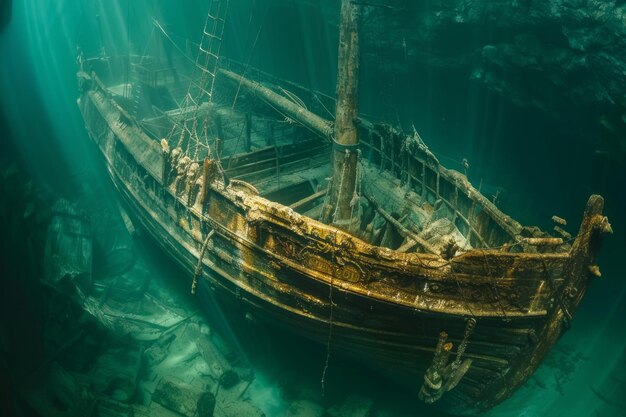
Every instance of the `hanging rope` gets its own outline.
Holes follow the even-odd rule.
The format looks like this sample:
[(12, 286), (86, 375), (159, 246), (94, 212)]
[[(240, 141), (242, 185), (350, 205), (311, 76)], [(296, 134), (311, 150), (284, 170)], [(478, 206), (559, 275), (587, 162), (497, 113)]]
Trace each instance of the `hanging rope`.
[(182, 50), (178, 45), (165, 30), (159, 22), (158, 20), (154, 19), (153, 18), (153, 23), (155, 27), (159, 29), (166, 38), (179, 52), (182, 56), (192, 63), (195, 63), (194, 59), (193, 59), (187, 55), (185, 51)]
[(191, 290), (191, 294), (196, 294), (197, 282), (202, 273), (203, 258), (209, 243), (215, 232), (213, 228), (208, 234), (204, 242), (199, 255), (198, 262), (194, 271), (194, 276), (192, 282)]
[[(258, 30), (254, 41), (249, 53), (247, 61), (242, 72), (241, 76), (244, 77), (249, 67), (252, 58), (252, 54), (257, 44), (261, 31), (264, 26), (267, 16), (269, 12), (267, 8)], [(236, 93), (231, 108), (234, 109), (242, 86), (242, 81), (240, 81), (238, 85)], [(253, 14), (252, 11), (256, 5), (256, 1), (253, 1), (252, 8), (248, 25), (248, 34), (251, 26)], [(246, 41), (248, 37), (246, 33)]]
[(331, 345), (334, 323), (334, 302), (333, 298), (334, 276), (337, 268), (336, 255), (336, 251), (335, 251), (337, 240), (337, 231), (335, 229), (333, 243), (330, 248), (331, 250), (331, 259), (334, 266), (333, 274), (330, 275), (329, 296), (330, 307), (329, 322), (329, 327), (326, 350), (327, 349), (325, 362), (322, 374), (321, 383), (323, 397), (325, 394), (325, 379), (329, 365), (331, 350)]
[(151, 30), (151, 32), (148, 38), (148, 42), (146, 42), (146, 45), (144, 49), (140, 58), (139, 64), (143, 64), (144, 63), (144, 59), (147, 55), (149, 46), (153, 39), (154, 38), (155, 26), (153, 26)]
[(330, 111), (324, 104), (318, 96), (317, 94), (313, 94), (312, 96), (314, 100), (316, 100), (321, 106), (328, 114), (330, 116), (331, 120), (333, 120), (335, 119), (335, 115), (332, 113)]
[(204, 139), (204, 143), (206, 147), (206, 154), (203, 159), (205, 158), (212, 159), (212, 154), (211, 149), (209, 144), (208, 133), (208, 117), (204, 117), (201, 135)]
[[(252, 57), (253, 52), (256, 46), (265, 22), (265, 17), (267, 16), (267, 12), (266, 12), (260, 26), (247, 57), (247, 61), (245, 65), (242, 73), (242, 77), (244, 76), (249, 67)], [(231, 105), (231, 110), (234, 110), (239, 96), (240, 92), (242, 86), (243, 78), (239, 82), (237, 88), (233, 101)], [(245, 129), (245, 125), (242, 125), (242, 129), (241, 129), (236, 141), (234, 150), (238, 149), (239, 145)], [(248, 24), (248, 32), (246, 35), (246, 43), (248, 38), (251, 27), (253, 13), (251, 12)], [(230, 158), (227, 169), (231, 167), (234, 158)], [(256, 2), (255, 0), (252, 5), (252, 11), (254, 9)]]
[[(209, 103), (211, 103), (215, 84), (215, 80), (228, 7), (228, 0), (211, 0), (205, 21), (202, 38), (199, 45), (199, 51), (196, 57), (191, 78), (185, 96), (179, 105), (180, 111), (173, 124), (167, 139), (169, 143), (178, 128), (180, 132), (176, 147), (184, 147), (184, 153), (188, 156), (193, 154), (193, 158), (197, 160), (200, 147), (206, 147), (208, 156), (212, 154), (208, 139), (208, 112), (204, 116), (202, 123), (202, 130), (198, 134), (198, 127), (199, 111), (205, 94)], [(166, 37), (184, 56), (188, 58), (165, 31), (163, 27), (155, 19), (154, 24)], [(196, 87), (198, 91), (195, 98), (191, 87)]]
[[(322, 203), (321, 208), (327, 207), (328, 201), (330, 194), (331, 185), (333, 180), (333, 179), (332, 175), (331, 177), (327, 177), (326, 180), (328, 182)], [(317, 217), (317, 221), (322, 221), (322, 218), (324, 214), (324, 210), (322, 208), (319, 213)]]
[(126, 65), (125, 81), (124, 85), (123, 94), (125, 98), (128, 98), (129, 93), (130, 71), (131, 49), (130, 23), (130, 14), (131, 6), (130, 0), (127, 0), (127, 15), (126, 19), (127, 27), (127, 53), (128, 57)]
[(291, 101), (295, 104), (307, 110), (309, 110), (308, 109), (305, 103), (294, 93), (285, 89), (282, 87), (278, 87), (281, 92)]
[(358, 208), (360, 196), (361, 196), (362, 172), (363, 169), (361, 161), (361, 151), (357, 149), (357, 156), (356, 173), (355, 184), (352, 198), (350, 202), (351, 211), (350, 218), (350, 227), (352, 226), (353, 222), (355, 207)]
[(494, 278), (491, 272), (491, 268), (489, 263), (487, 254), (483, 253), (483, 258), (486, 268), (487, 275), (489, 278), (492, 289), (494, 291), (494, 295), (499, 306), (502, 312), (503, 319), (506, 319), (507, 317), (506, 311), (502, 303), (495, 283)]

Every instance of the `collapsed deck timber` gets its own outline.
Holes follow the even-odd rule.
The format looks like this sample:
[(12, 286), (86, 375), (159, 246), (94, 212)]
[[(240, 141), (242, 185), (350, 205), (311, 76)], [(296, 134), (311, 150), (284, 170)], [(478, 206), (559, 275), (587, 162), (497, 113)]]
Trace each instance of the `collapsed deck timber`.
[[(254, 116), (269, 137), (254, 147), (254, 135), (246, 132), (240, 148), (221, 142), (222, 161), (228, 181), (206, 168), (190, 179), (167, 165), (172, 153), (160, 145), (152, 120), (136, 118), (95, 73), (80, 72), (80, 107), (89, 134), (102, 153), (113, 180), (131, 211), (160, 246), (205, 288), (223, 300), (243, 304), (261, 318), (325, 344), (332, 325), (332, 344), (382, 370), (411, 375), (417, 387), (427, 375), (426, 396), (449, 410), (463, 413), (488, 409), (511, 395), (533, 372), (567, 326), (582, 299), (590, 277), (599, 273), (594, 261), (600, 234), (611, 230), (602, 212), (602, 197), (590, 197), (577, 237), (567, 241), (524, 227), (505, 215), (470, 185), (465, 176), (442, 167), (416, 134), (408, 137), (387, 126), (361, 121), (361, 147), (365, 166), (384, 182), (379, 189), (392, 188), (414, 205), (449, 208), (458, 231), (468, 242), (467, 251), (437, 252), (414, 231), (404, 226), (389, 206), (392, 195), (371, 193), (367, 202), (386, 223), (381, 233), (349, 233), (317, 221), (325, 189), (320, 179), (327, 175), (328, 146), (310, 126), (295, 130), (297, 138), (283, 143), (276, 137), (286, 120), (266, 125), (268, 112), (258, 111), (261, 83), (237, 79), (249, 92), (239, 100), (251, 103), (241, 121), (248, 124)], [(445, 394), (432, 377), (455, 360), (463, 360), (456, 383)], [(284, 202), (285, 193), (294, 197)]]

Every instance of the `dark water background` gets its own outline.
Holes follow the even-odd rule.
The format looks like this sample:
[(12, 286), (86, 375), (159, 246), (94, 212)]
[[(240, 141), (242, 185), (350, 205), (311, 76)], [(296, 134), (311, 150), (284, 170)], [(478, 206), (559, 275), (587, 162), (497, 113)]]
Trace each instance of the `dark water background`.
[[(370, 77), (366, 68), (362, 82), (362, 110), (372, 115), (390, 110), (379, 107), (390, 96), (395, 97), (395, 116), (406, 129), (413, 123), (431, 148), (449, 168), (461, 169), (460, 160), (470, 160), (470, 181), (506, 189), (501, 208), (522, 223), (549, 228), (552, 214), (567, 218), (572, 225), (578, 225), (586, 200), (592, 192), (605, 195), (606, 209), (616, 234), (606, 239), (599, 261), (604, 276), (593, 283), (573, 325), (535, 376), (508, 401), (487, 414), (491, 416), (625, 416), (626, 328), (625, 280), (623, 258), (626, 247), (626, 178), (623, 154), (610, 159), (598, 154), (594, 140), (584, 140), (572, 133), (589, 126), (578, 126), (576, 113), (566, 126), (540, 111), (513, 106), (507, 99), (489, 92), (457, 71), (416, 68), (410, 77), (397, 79), (392, 84)], [(177, 40), (198, 38), (206, 12), (202, 1), (148, 0), (140, 2), (71, 0), (25, 0), (12, 4), (0, 1), (4, 15), (0, 22), (4, 29), (0, 36), (0, 160), (17, 162), (32, 178), (60, 195), (73, 196), (86, 178), (111, 191), (103, 166), (86, 134), (76, 103), (75, 54), (77, 43), (88, 53), (105, 46), (109, 55), (128, 53), (128, 44), (138, 54), (153, 28), (153, 16), (177, 36)], [(313, 8), (286, 1), (270, 10), (270, 0), (232, 1), (223, 54), (332, 95), (336, 66), (337, 28)], [(242, 335), (242, 343), (249, 343), (267, 386), (268, 416), (281, 405), (282, 392), (292, 383), (318, 387), (326, 349), (270, 331)], [(8, 241), (6, 232), (2, 240), (2, 305), (0, 311), (7, 323), (7, 346), (23, 345), (23, 366), (31, 366), (37, 354), (27, 340), (37, 327), (37, 301), (29, 297), (28, 270), (20, 261), (23, 254), (19, 241)], [(366, 394), (398, 415), (429, 415), (406, 390), (390, 384), (344, 359), (332, 356), (327, 387), (330, 398), (354, 391)], [(140, 242), (144, 256), (161, 273), (175, 276), (178, 271), (159, 256), (149, 242)], [(3, 395), (11, 391), (9, 379), (3, 379)], [(4, 230), (20, 227), (6, 223)], [(258, 32), (258, 42), (249, 53)], [(381, 60), (399, 57), (381, 56)]]

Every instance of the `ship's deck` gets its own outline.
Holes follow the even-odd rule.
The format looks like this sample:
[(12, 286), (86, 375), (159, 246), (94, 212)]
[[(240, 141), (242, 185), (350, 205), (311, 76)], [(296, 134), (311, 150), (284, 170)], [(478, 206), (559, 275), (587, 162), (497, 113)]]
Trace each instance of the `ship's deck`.
[[(264, 198), (290, 207), (298, 212), (316, 220), (320, 219), (330, 174), (330, 143), (307, 130), (292, 120), (270, 110), (260, 110), (254, 99), (243, 96), (236, 105), (206, 104), (161, 109), (153, 104), (149, 106), (137, 104), (138, 101), (148, 100), (150, 95), (135, 87), (121, 84), (112, 86), (108, 90), (122, 108), (135, 117), (145, 132), (157, 142), (164, 138), (197, 161), (207, 158), (219, 158), (227, 178), (246, 182), (255, 187)], [(361, 228), (356, 233), (361, 238), (373, 244), (401, 251), (419, 251), (420, 247), (388, 221), (391, 215), (405, 230), (429, 243), (432, 249), (441, 252), (452, 238), (461, 250), (471, 249), (470, 243), (454, 223), (454, 212), (445, 205), (430, 204), (419, 195), (403, 187), (399, 179), (363, 158), (361, 162), (361, 194), (367, 194), (367, 198), (361, 196), (355, 207), (355, 216), (360, 217)], [(194, 125), (204, 134), (196, 144), (184, 130), (192, 130)], [(181, 105), (185, 100), (161, 99), (157, 102)], [(372, 207), (372, 200), (379, 209)]]

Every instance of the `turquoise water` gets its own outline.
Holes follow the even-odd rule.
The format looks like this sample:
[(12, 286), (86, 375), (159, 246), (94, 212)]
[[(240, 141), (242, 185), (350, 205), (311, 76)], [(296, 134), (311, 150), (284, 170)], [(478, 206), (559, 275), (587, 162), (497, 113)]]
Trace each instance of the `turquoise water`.
[[(446, 166), (461, 170), (464, 157), (470, 161), (469, 178), (474, 183), (504, 190), (499, 200), (500, 208), (523, 223), (549, 228), (551, 215), (557, 214), (578, 225), (588, 194), (602, 193), (615, 234), (606, 238), (599, 260), (603, 276), (593, 283), (573, 325), (534, 376), (509, 400), (484, 415), (493, 416), (617, 416), (626, 414), (626, 324), (625, 281), (621, 262), (625, 246), (626, 178), (626, 149), (614, 144), (621, 128), (617, 126), (608, 135), (597, 120), (586, 116), (599, 110), (589, 100), (575, 99), (571, 105), (550, 107), (521, 105), (505, 91), (487, 89), (465, 66), (450, 62), (470, 51), (515, 37), (514, 31), (489, 20), (469, 38), (450, 29), (435, 54), (443, 61), (421, 66), (419, 55), (433, 52), (410, 48), (412, 35), (419, 27), (402, 26), (404, 46), (395, 38), (394, 48), (376, 48), (363, 44), (365, 60), (373, 65), (364, 68), (361, 83), (362, 112), (373, 114), (409, 129), (412, 123)], [(103, 167), (88, 138), (76, 104), (76, 45), (88, 53), (104, 49), (108, 55), (139, 53), (154, 30), (153, 18), (166, 25), (174, 40), (197, 39), (205, 17), (206, 1), (59, 1), (25, 0), (0, 3), (10, 19), (0, 34), (0, 119), (3, 168), (16, 161), (22, 171), (51, 193), (68, 197), (80, 195), (87, 182), (102, 191), (103, 205), (114, 194)], [(330, 18), (336, 7), (333, 1), (313, 2), (301, 1), (231, 0), (223, 54), (332, 95), (336, 66), (337, 21)], [(317, 392), (327, 350), (269, 329), (232, 333), (258, 370), (250, 394), (267, 416), (280, 415), (298, 389)], [(29, 259), (21, 247), (19, 220), (4, 215), (2, 250), (3, 273), (2, 308), (3, 320), (3, 352), (14, 352), (29, 344), (43, 297), (28, 298), (31, 276), (19, 261)], [(354, 393), (373, 399), (381, 416), (430, 415), (435, 412), (419, 404), (408, 389), (380, 382), (379, 377), (344, 358), (332, 355), (330, 363), (324, 403), (331, 405)], [(140, 241), (138, 252), (155, 275), (176, 275), (175, 267), (165, 262), (151, 243)], [(389, 9), (389, 18), (402, 25), (422, 11), (398, 1), (382, 3), (404, 8), (401, 14)], [(529, 73), (512, 70), (502, 78), (528, 87), (529, 94), (541, 94), (519, 79)], [(539, 41), (553, 44), (549, 28), (537, 27)], [(603, 45), (617, 61), (624, 52), (619, 45)], [(609, 84), (602, 73), (583, 72), (578, 76), (585, 77)], [(608, 114), (626, 112), (618, 101), (602, 110)], [(2, 382), (4, 388), (13, 386), (9, 375), (20, 374), (15, 368)], [(410, 71), (394, 69), (393, 63), (405, 62)], [(24, 358), (12, 365), (35, 366)], [(6, 192), (0, 199), (6, 207), (11, 206)], [(553, 104), (564, 100), (554, 92)], [(26, 357), (33, 346), (21, 350)], [(18, 409), (7, 406), (7, 414)]]

